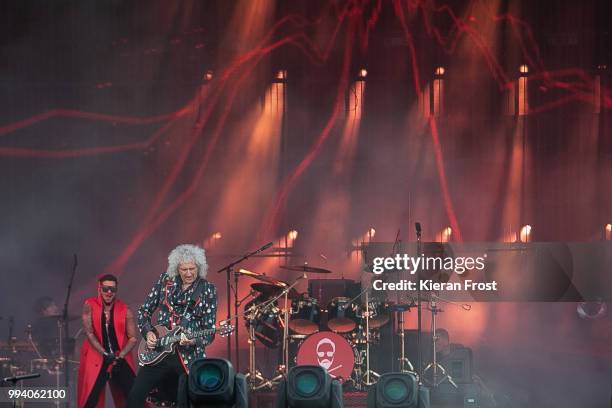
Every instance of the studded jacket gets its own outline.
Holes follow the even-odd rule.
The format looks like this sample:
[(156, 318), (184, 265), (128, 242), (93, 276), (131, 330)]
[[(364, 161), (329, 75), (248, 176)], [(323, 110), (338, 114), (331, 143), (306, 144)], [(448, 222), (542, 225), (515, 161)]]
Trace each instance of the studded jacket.
[[(182, 283), (180, 277), (170, 278), (166, 273), (162, 273), (159, 279), (154, 285), (142, 306), (138, 310), (138, 328), (145, 339), (148, 331), (154, 330), (151, 321), (154, 311), (159, 310), (156, 324), (172, 329), (181, 326), (189, 332), (194, 332), (200, 330), (214, 327), (216, 321), (217, 299), (215, 285), (203, 279), (204, 285), (198, 298), (193, 302), (193, 306), (185, 312), (186, 305), (190, 300), (197, 281), (185, 290), (181, 288)], [(199, 358), (205, 357), (205, 346), (213, 340), (214, 335), (197, 338), (194, 345), (183, 346), (177, 345), (182, 363), (187, 373), (192, 362)]]

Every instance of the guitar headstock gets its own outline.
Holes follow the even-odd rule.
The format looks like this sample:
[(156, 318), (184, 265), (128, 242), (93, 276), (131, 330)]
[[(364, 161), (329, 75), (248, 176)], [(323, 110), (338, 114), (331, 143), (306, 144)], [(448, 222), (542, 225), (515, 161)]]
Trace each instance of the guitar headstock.
[(230, 335), (234, 330), (235, 328), (233, 325), (229, 324), (223, 324), (223, 321), (222, 324), (217, 328), (216, 333), (222, 337)]

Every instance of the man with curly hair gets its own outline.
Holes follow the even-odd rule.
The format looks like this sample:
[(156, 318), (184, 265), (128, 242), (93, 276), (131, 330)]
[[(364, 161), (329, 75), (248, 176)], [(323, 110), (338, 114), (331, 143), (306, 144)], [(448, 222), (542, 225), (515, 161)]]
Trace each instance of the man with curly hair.
[[(176, 247), (168, 256), (168, 267), (153, 286), (143, 305), (138, 309), (138, 326), (149, 347), (154, 348), (158, 336), (152, 324), (151, 319), (155, 311), (159, 312), (156, 324), (164, 326), (170, 330), (179, 327), (188, 333), (214, 327), (216, 321), (217, 299), (215, 286), (206, 280), (208, 268), (204, 250), (197, 246), (184, 244)], [(128, 408), (142, 408), (147, 396), (152, 389), (167, 387), (167, 391), (176, 393), (179, 375), (187, 373), (194, 360), (205, 357), (205, 346), (213, 341), (213, 335), (191, 339), (186, 334), (181, 334), (181, 340), (176, 348), (176, 352), (168, 355), (155, 365), (148, 365), (140, 368), (128, 399)], [(169, 395), (170, 399), (174, 399), (176, 395)]]

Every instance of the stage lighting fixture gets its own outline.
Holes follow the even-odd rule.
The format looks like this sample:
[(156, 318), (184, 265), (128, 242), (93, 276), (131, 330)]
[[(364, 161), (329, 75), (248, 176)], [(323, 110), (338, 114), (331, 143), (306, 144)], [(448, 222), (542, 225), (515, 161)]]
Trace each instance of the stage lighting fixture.
[(322, 367), (317, 365), (303, 365), (292, 367), (288, 373), (287, 378), (280, 383), (277, 392), (277, 408), (343, 408), (342, 388), (341, 384), (337, 380), (333, 380), (326, 370)]
[(363, 68), (359, 70), (358, 76), (358, 80), (365, 80), (365, 77), (366, 79), (368, 73), (366, 69), (364, 68)]
[(204, 75), (204, 79), (207, 83), (208, 82), (212, 80), (214, 75), (212, 70), (207, 70), (205, 74)]
[(532, 229), (531, 225), (526, 225), (521, 228), (519, 236), (520, 237), (520, 241), (524, 243), (531, 242), (531, 233)]
[(235, 371), (231, 363), (225, 359), (211, 358), (203, 358), (193, 362), (189, 371), (189, 376), (182, 376), (179, 382), (178, 398), (177, 405), (181, 408), (197, 408), (213, 406), (219, 408), (248, 408), (248, 389), (245, 376)]
[(287, 70), (278, 70), (275, 75), (275, 79), (274, 82), (281, 83), (285, 82), (287, 78)]
[(419, 385), (415, 373), (405, 373), (387, 373), (380, 376), (376, 385), (369, 390), (367, 400), (367, 408), (430, 408), (429, 388)]
[(609, 223), (605, 225), (604, 230), (604, 239), (609, 241), (612, 240), (612, 224)]
[(435, 75), (438, 76), (443, 76), (445, 73), (445, 68), (441, 66), (435, 69)]
[(519, 72), (523, 75), (521, 76), (526, 76), (528, 74), (529, 70), (528, 66), (526, 64), (522, 64), (519, 68)]
[(446, 227), (439, 232), (436, 237), (437, 238), (439, 242), (443, 242), (444, 243), (449, 242), (452, 234), (452, 229), (449, 225), (449, 227)]
[(287, 237), (291, 240), (293, 240), (297, 239), (298, 235), (298, 231), (296, 230), (290, 230)]

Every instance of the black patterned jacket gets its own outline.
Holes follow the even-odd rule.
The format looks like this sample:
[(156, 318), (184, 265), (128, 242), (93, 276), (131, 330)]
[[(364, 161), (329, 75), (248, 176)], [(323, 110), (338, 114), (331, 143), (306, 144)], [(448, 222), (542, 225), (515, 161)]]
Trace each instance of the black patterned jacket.
[[(146, 339), (146, 333), (154, 329), (151, 320), (154, 312), (159, 309), (159, 313), (156, 320), (158, 325), (163, 325), (169, 329), (181, 326), (191, 332), (214, 327), (216, 321), (217, 299), (215, 285), (203, 279), (204, 286), (195, 302), (194, 306), (183, 316), (187, 302), (189, 301), (197, 281), (185, 290), (181, 290), (181, 280), (179, 276), (171, 279), (164, 271), (152, 288), (144, 303), (138, 310), (138, 325), (141, 333)], [(205, 346), (213, 340), (214, 335), (209, 335), (196, 340), (196, 345), (184, 346), (177, 345), (182, 362), (187, 372), (192, 362), (196, 359), (205, 357)]]

